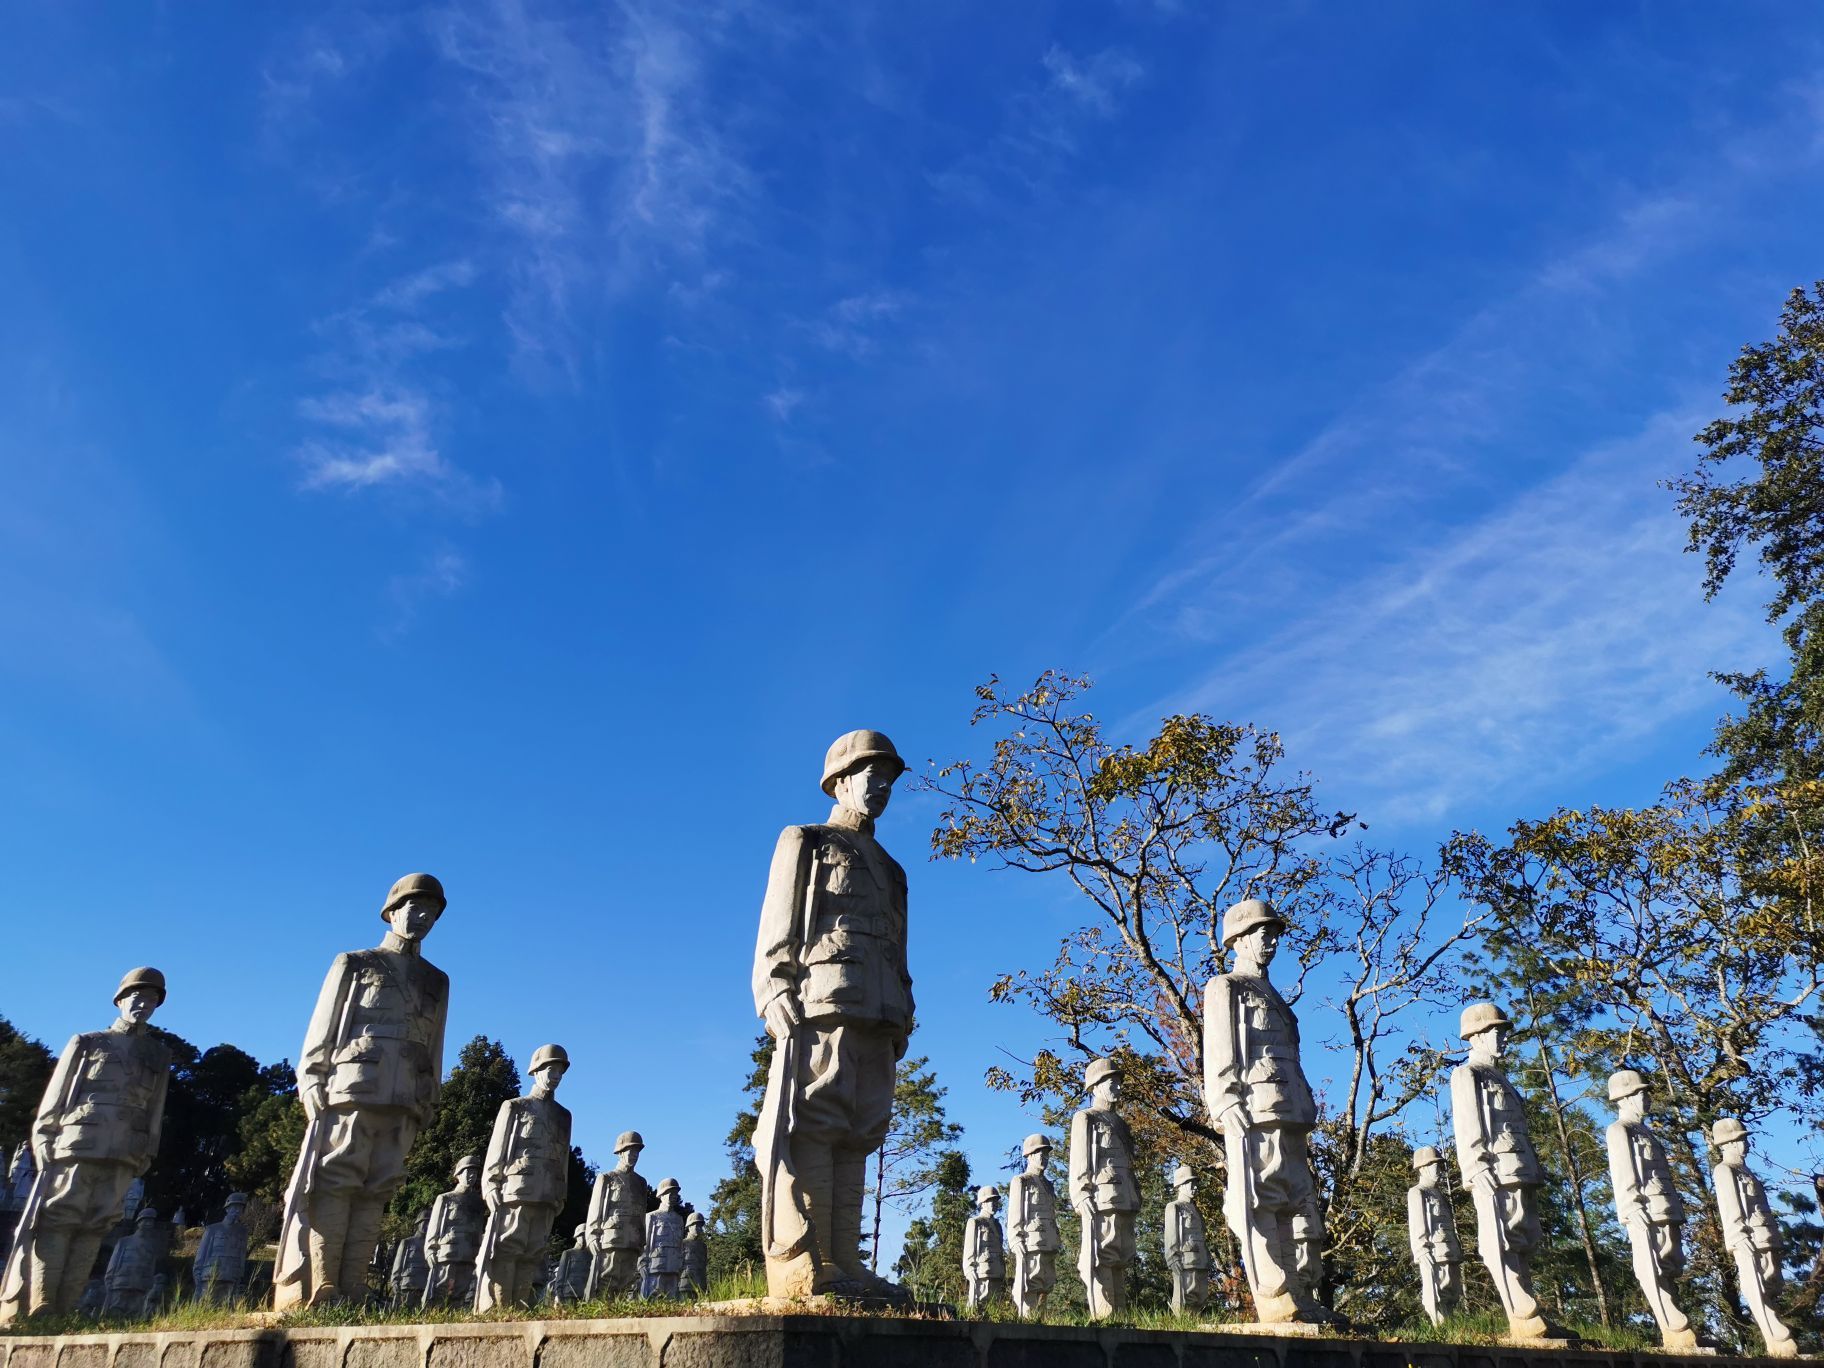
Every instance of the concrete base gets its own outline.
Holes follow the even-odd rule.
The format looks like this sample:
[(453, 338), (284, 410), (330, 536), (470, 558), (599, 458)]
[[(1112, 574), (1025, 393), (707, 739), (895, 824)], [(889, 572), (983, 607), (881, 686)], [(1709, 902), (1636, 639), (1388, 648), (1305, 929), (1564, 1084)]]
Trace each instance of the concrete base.
[(1595, 1351), (1541, 1352), (1494, 1346), (1383, 1343), (1358, 1339), (1289, 1337), (1252, 1328), (1178, 1332), (824, 1314), (794, 1314), (537, 1321), (345, 1328), (287, 1328), (41, 1337), (0, 1335), (0, 1368), (1647, 1368), (1699, 1362), (1710, 1368), (1772, 1361)]

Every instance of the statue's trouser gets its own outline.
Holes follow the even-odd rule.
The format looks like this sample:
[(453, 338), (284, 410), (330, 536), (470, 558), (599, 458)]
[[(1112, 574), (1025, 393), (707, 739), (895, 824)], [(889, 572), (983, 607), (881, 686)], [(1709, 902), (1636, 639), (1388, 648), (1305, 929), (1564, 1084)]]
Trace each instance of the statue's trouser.
[(1460, 1269), (1456, 1262), (1434, 1260), (1420, 1263), (1419, 1270), (1422, 1303), (1427, 1316), (1433, 1325), (1440, 1325), (1455, 1306), (1459, 1296)]
[(679, 1274), (674, 1272), (657, 1272), (645, 1274), (642, 1279), (641, 1294), (644, 1299), (677, 1299), (679, 1295)]
[(427, 1279), (423, 1303), (424, 1307), (443, 1306), (467, 1307), (472, 1304), (475, 1294), (475, 1265), (470, 1261), (447, 1263), (432, 1261)]
[[(810, 1292), (823, 1292), (840, 1281), (861, 1279), (867, 1270), (859, 1252), (866, 1163), (883, 1141), (890, 1122), (898, 1042), (897, 1032), (875, 1027), (814, 1022), (802, 1028), (793, 1116), (794, 1126), (789, 1138), (790, 1174), (763, 1174), (763, 1182), (788, 1181), (803, 1195), (811, 1219)], [(769, 1291), (781, 1297), (802, 1292), (805, 1274), (799, 1258), (768, 1261)], [(786, 1195), (766, 1192), (762, 1201), (779, 1201)]]
[(1171, 1305), (1176, 1314), (1194, 1314), (1202, 1311), (1207, 1304), (1209, 1296), (1208, 1270), (1203, 1269), (1173, 1269), (1174, 1283)]
[(1690, 1348), (1695, 1346), (1696, 1338), (1688, 1319), (1673, 1301), (1668, 1283), (1682, 1268), (1682, 1228), (1676, 1224), (1636, 1221), (1625, 1226), (1631, 1243), (1632, 1265), (1639, 1286), (1660, 1330), (1664, 1347)]
[(1493, 1189), (1477, 1186), (1472, 1189), (1478, 1229), (1478, 1252), (1488, 1270), (1509, 1320), (1511, 1334), (1518, 1338), (1536, 1338), (1546, 1333), (1548, 1324), (1542, 1315), (1530, 1281), (1531, 1256), (1541, 1237), (1533, 1189), (1525, 1185)]
[(1769, 1294), (1777, 1285), (1777, 1268), (1770, 1257), (1758, 1252), (1746, 1243), (1739, 1243), (1733, 1249), (1742, 1296), (1763, 1339), (1768, 1357), (1795, 1357), (1799, 1351), (1790, 1330), (1777, 1316), (1769, 1302)]
[(1080, 1208), (1082, 1246), (1079, 1259), (1079, 1270), (1085, 1289), (1090, 1317), (1101, 1319), (1125, 1311), (1127, 1303), (1127, 1276), (1135, 1251), (1134, 1229), (1136, 1213), (1131, 1211), (1096, 1213)]
[(215, 1305), (229, 1305), (241, 1296), (241, 1284), (238, 1279), (228, 1280), (219, 1278), (210, 1278), (199, 1294), (199, 1299)]
[(632, 1295), (638, 1291), (641, 1276), (639, 1263), (643, 1250), (639, 1245), (623, 1247), (609, 1247), (598, 1251), (592, 1270), (593, 1289), (588, 1298), (610, 1298)]
[(1224, 1135), (1228, 1171), (1223, 1208), (1226, 1221), (1242, 1248), (1244, 1269), (1259, 1319), (1267, 1323), (1290, 1322), (1315, 1309), (1314, 1291), (1301, 1277), (1300, 1243), (1322, 1245), (1321, 1220), (1315, 1220), (1315, 1187), (1307, 1151), (1307, 1129), (1293, 1126), (1254, 1125), (1238, 1132), (1230, 1126)]
[(405, 1158), (419, 1128), (414, 1113), (394, 1108), (331, 1109), (331, 1126), (307, 1197), (308, 1279), (275, 1287), (275, 1309), (328, 1299), (330, 1288), (343, 1299), (366, 1300), (367, 1272), (377, 1246), (385, 1206), (405, 1178)]
[(507, 1204), (499, 1213), (498, 1235), (490, 1258), (485, 1252), (482, 1266), (478, 1268), (474, 1308), (479, 1313), (501, 1307), (531, 1306), (535, 1281), (559, 1207), (552, 1204)]
[(44, 1177), (47, 1188), (32, 1231), (16, 1230), (14, 1255), (25, 1259), (21, 1289), (26, 1300), (0, 1305), (0, 1323), (39, 1312), (63, 1314), (75, 1309), (108, 1229), (119, 1219), (126, 1193), (135, 1175), (131, 1166), (98, 1161), (51, 1163)]
[(1017, 1249), (1013, 1252), (1012, 1299), (1018, 1315), (1024, 1319), (1035, 1319), (1040, 1315), (1046, 1295), (1055, 1285), (1055, 1251), (1032, 1252)]

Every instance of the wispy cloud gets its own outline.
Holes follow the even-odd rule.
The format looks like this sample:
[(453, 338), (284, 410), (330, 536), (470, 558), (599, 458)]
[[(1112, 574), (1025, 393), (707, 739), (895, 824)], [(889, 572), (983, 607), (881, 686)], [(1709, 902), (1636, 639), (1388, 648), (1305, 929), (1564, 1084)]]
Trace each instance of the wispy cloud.
[(775, 420), (781, 423), (788, 422), (804, 401), (805, 395), (801, 390), (788, 387), (780, 387), (766, 394), (761, 401)]
[(1084, 58), (1076, 57), (1054, 44), (1042, 59), (1053, 89), (1063, 92), (1070, 100), (1102, 117), (1110, 117), (1117, 111), (1121, 96), (1144, 75), (1144, 67), (1132, 56), (1118, 49), (1103, 50)]
[(451, 597), (466, 585), (470, 569), (465, 558), (454, 550), (444, 548), (430, 552), (413, 571), (393, 576), (389, 582), (387, 596), (391, 612), (388, 620), (381, 628), (382, 639), (392, 641), (406, 635), (415, 624), (425, 604), (430, 600)]
[(909, 295), (899, 290), (879, 289), (845, 297), (832, 306), (821, 316), (805, 325), (807, 333), (818, 347), (859, 360), (875, 352), (881, 328), (898, 320), (908, 307)]

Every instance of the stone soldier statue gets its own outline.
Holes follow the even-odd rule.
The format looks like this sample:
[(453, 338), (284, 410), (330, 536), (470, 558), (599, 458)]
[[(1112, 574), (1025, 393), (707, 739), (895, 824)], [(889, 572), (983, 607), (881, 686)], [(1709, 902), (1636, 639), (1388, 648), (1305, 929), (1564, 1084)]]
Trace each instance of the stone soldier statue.
[(144, 1319), (153, 1319), (170, 1309), (172, 1299), (170, 1287), (170, 1280), (167, 1274), (160, 1272), (154, 1275), (153, 1283), (142, 1304), (140, 1314)]
[(1179, 1165), (1173, 1173), (1174, 1197), (1164, 1211), (1163, 1244), (1166, 1264), (1172, 1271), (1174, 1280), (1171, 1303), (1174, 1313), (1181, 1315), (1202, 1313), (1210, 1297), (1209, 1275), (1211, 1259), (1207, 1246), (1203, 1219), (1194, 1202), (1195, 1176), (1189, 1166)]
[(705, 1229), (705, 1219), (700, 1212), (692, 1211), (686, 1217), (683, 1257), (684, 1265), (680, 1281), (681, 1290), (687, 1294), (699, 1296), (708, 1291), (708, 1254)]
[(1008, 1290), (1004, 1235), (998, 1215), (1000, 1200), (999, 1190), (991, 1185), (977, 1188), (977, 1213), (968, 1219), (963, 1238), (963, 1272), (965, 1280), (967, 1306), (978, 1310), (1003, 1297)]
[(1568, 1338), (1568, 1334), (1545, 1319), (1532, 1286), (1530, 1271), (1533, 1254), (1541, 1239), (1536, 1193), (1545, 1176), (1531, 1142), (1521, 1097), (1508, 1078), (1500, 1061), (1512, 1025), (1496, 1005), (1484, 1002), (1464, 1009), (1460, 1029), (1470, 1048), (1467, 1061), (1453, 1070), (1450, 1085), (1459, 1166), (1472, 1196), (1477, 1217), (1477, 1251), (1489, 1271), (1509, 1321), (1513, 1339)]
[(553, 1224), (566, 1199), (571, 1151), (571, 1113), (553, 1097), (570, 1064), (563, 1047), (549, 1043), (536, 1050), (528, 1071), (534, 1080), (529, 1095), (501, 1103), (483, 1167), (483, 1186), (490, 1213), (477, 1268), (476, 1311), (531, 1305)]
[(905, 872), (875, 839), (874, 828), (905, 765), (887, 737), (864, 729), (838, 738), (826, 756), (821, 787), (836, 803), (826, 824), (786, 827), (775, 850), (757, 938), (753, 980), (755, 1006), (777, 1044), (754, 1142), (763, 1185), (761, 1230), (770, 1294), (784, 1298), (826, 1293), (901, 1298), (904, 1292), (867, 1269), (859, 1251), (866, 1161), (885, 1136), (890, 1119), (897, 1062), (905, 1051), (914, 1009), (907, 959), (907, 886)]
[(143, 1315), (146, 1299), (153, 1286), (166, 1245), (161, 1233), (156, 1227), (158, 1213), (150, 1207), (142, 1207), (137, 1215), (135, 1232), (117, 1244), (108, 1262), (105, 1277), (104, 1314), (131, 1317)]
[(1071, 1203), (1082, 1222), (1078, 1265), (1092, 1319), (1103, 1319), (1126, 1308), (1128, 1269), (1136, 1258), (1135, 1221), (1140, 1203), (1133, 1163), (1133, 1147), (1128, 1125), (1116, 1110), (1123, 1075), (1111, 1059), (1097, 1059), (1087, 1067), (1085, 1081), (1091, 1105), (1073, 1114), (1070, 1131), (1068, 1181)]
[(426, 1210), (418, 1213), (411, 1233), (399, 1241), (394, 1251), (388, 1278), (388, 1299), (391, 1306), (401, 1308), (422, 1305), (429, 1275), (428, 1258), (425, 1249), (425, 1237), (430, 1213)]
[(1318, 1301), (1310, 1249), (1321, 1248), (1322, 1230), (1307, 1142), (1316, 1121), (1315, 1103), (1301, 1067), (1297, 1019), (1267, 975), (1286, 923), (1267, 902), (1250, 898), (1232, 905), (1223, 915), (1223, 943), (1233, 953), (1232, 969), (1209, 980), (1203, 1005), (1207, 1111), (1223, 1134), (1227, 1171), (1223, 1213), (1242, 1250), (1244, 1267), (1260, 1322), (1331, 1323), (1337, 1318)]
[(1055, 1261), (1061, 1242), (1057, 1221), (1057, 1196), (1045, 1170), (1052, 1147), (1042, 1133), (1028, 1136), (1021, 1147), (1027, 1167), (1010, 1181), (1008, 1204), (1008, 1234), (1013, 1263), (1011, 1293), (1016, 1312), (1025, 1320), (1039, 1317), (1045, 1297), (1055, 1284)]
[(680, 1186), (674, 1178), (663, 1179), (658, 1188), (659, 1207), (646, 1216), (645, 1251), (642, 1257), (640, 1296), (645, 1299), (661, 1298), (676, 1299), (679, 1294), (679, 1282), (684, 1266), (685, 1223), (680, 1203)]
[(248, 1258), (248, 1232), (243, 1218), (248, 1199), (245, 1193), (235, 1192), (228, 1195), (222, 1220), (207, 1226), (202, 1235), (194, 1261), (193, 1273), (198, 1299), (217, 1304), (230, 1304), (243, 1294)]
[(411, 874), (393, 884), (380, 912), (389, 929), (378, 948), (339, 954), (324, 983), (300, 1053), (297, 1081), (307, 1120), (306, 1133), (287, 1193), (274, 1273), (274, 1309), (365, 1298), (368, 1266), (375, 1253), (384, 1208), (405, 1177), (405, 1158), (418, 1131), (433, 1115), (442, 1076), (443, 1041), (448, 1001), (448, 977), (422, 957), (422, 943), (446, 908), (442, 886), (429, 874)]
[(633, 1295), (639, 1289), (639, 1260), (645, 1246), (646, 1215), (658, 1202), (652, 1188), (636, 1170), (644, 1141), (637, 1131), (627, 1131), (618, 1136), (615, 1149), (619, 1160), (614, 1168), (599, 1173), (593, 1188), (587, 1218), (594, 1258), (587, 1299)]
[(1423, 1146), (1415, 1150), (1412, 1161), (1417, 1180), (1407, 1193), (1409, 1243), (1419, 1275), (1422, 1304), (1432, 1324), (1440, 1326), (1461, 1299), (1461, 1252), (1448, 1193), (1442, 1184), (1444, 1160), (1435, 1147)]
[(1671, 1285), (1685, 1265), (1682, 1238), (1684, 1212), (1664, 1146), (1646, 1123), (1647, 1083), (1637, 1071), (1625, 1069), (1610, 1075), (1608, 1096), (1620, 1115), (1605, 1131), (1609, 1164), (1618, 1217), (1630, 1240), (1634, 1273), (1661, 1332), (1663, 1346), (1668, 1349), (1696, 1348), (1699, 1342), (1687, 1316), (1675, 1305)]
[(423, 1306), (470, 1307), (475, 1299), (476, 1267), (488, 1214), (480, 1189), (482, 1156), (471, 1153), (459, 1160), (454, 1169), (455, 1188), (438, 1196), (431, 1206), (424, 1241), (427, 1269)]
[(36, 1172), (22, 1210), (0, 1288), (0, 1325), (37, 1312), (64, 1313), (75, 1309), (104, 1238), (132, 1181), (144, 1173), (157, 1151), (170, 1070), (170, 1051), (147, 1027), (151, 1016), (167, 997), (163, 974), (144, 966), (127, 973), (113, 998), (120, 1016), (108, 1030), (79, 1034), (70, 1040), (49, 1081), (32, 1126), (31, 1143)]
[(1763, 1337), (1768, 1357), (1797, 1357), (1797, 1342), (1770, 1305), (1781, 1286), (1781, 1239), (1778, 1222), (1761, 1181), (1745, 1166), (1749, 1143), (1748, 1131), (1737, 1118), (1722, 1117), (1713, 1125), (1711, 1139), (1720, 1159), (1712, 1174), (1724, 1244), (1735, 1260), (1742, 1297)]
[(549, 1299), (555, 1303), (568, 1303), (580, 1301), (585, 1297), (593, 1254), (589, 1246), (587, 1222), (576, 1225), (572, 1243), (559, 1257), (555, 1271), (548, 1288)]

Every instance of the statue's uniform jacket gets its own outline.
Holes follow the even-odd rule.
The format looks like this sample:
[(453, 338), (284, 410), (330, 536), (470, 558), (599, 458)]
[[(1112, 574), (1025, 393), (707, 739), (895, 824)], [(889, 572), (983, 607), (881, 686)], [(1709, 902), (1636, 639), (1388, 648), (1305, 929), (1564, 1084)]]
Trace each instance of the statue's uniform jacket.
[[(1452, 1071), (1451, 1084), (1453, 1119), (1460, 1169), (1470, 1190), (1491, 1191), (1498, 1201), (1493, 1213), (1499, 1222), (1506, 1247), (1518, 1254), (1529, 1254), (1538, 1244), (1542, 1234), (1537, 1211), (1530, 1193), (1544, 1182), (1544, 1173), (1530, 1140), (1522, 1099), (1502, 1069), (1467, 1061)], [(1486, 1261), (1492, 1252), (1483, 1248), (1482, 1255)]]
[(1441, 1188), (1427, 1189), (1416, 1184), (1408, 1188), (1407, 1194), (1409, 1241), (1416, 1261), (1439, 1264), (1460, 1263), (1462, 1256), (1447, 1195)]
[(1081, 1260), (1084, 1266), (1129, 1264), (1134, 1259), (1133, 1218), (1141, 1203), (1133, 1171), (1131, 1134), (1125, 1120), (1113, 1110), (1093, 1107), (1080, 1110), (1072, 1116), (1069, 1150), (1069, 1186), (1073, 1208), (1094, 1225), (1095, 1239), (1083, 1238)]
[(1168, 1265), (1176, 1270), (1208, 1270), (1211, 1266), (1211, 1257), (1208, 1251), (1204, 1224), (1200, 1213), (1193, 1202), (1174, 1200), (1166, 1205), (1164, 1223), (1164, 1248)]
[(1733, 1251), (1743, 1246), (1764, 1263), (1781, 1248), (1781, 1239), (1761, 1180), (1744, 1166), (1720, 1164), (1714, 1169), (1713, 1178), (1726, 1244)]
[(410, 1113), (419, 1126), (432, 1116), (440, 1085), (449, 982), (445, 973), (416, 954), (378, 948), (339, 954), (327, 977), (307, 1031), (298, 1069), (301, 1086), (320, 1079), (327, 1083), (327, 1105), (333, 1109), (397, 1109)]
[(639, 1249), (643, 1247), (646, 1214), (654, 1206), (655, 1198), (651, 1186), (636, 1170), (615, 1168), (603, 1171), (598, 1175), (592, 1195), (588, 1219), (592, 1239), (597, 1247), (604, 1249)]
[[(1241, 1140), (1249, 1155), (1256, 1211), (1303, 1213), (1314, 1201), (1315, 1189), (1303, 1141), (1317, 1121), (1315, 1103), (1299, 1062), (1300, 1038), (1295, 1015), (1270, 981), (1262, 975), (1232, 972), (1211, 979), (1205, 1001), (1205, 1040), (1210, 1042), (1205, 1104), (1219, 1127), (1226, 1111), (1238, 1103), (1248, 1123)], [(1232, 1178), (1228, 1198), (1231, 1207), (1242, 1198)], [(1231, 1211), (1232, 1222), (1242, 1214)]]
[(472, 1297), (474, 1273), (487, 1218), (485, 1203), (479, 1191), (452, 1190), (438, 1195), (432, 1206), (426, 1230), (424, 1247), (428, 1269), (426, 1303), (442, 1300), (464, 1302)]
[(1036, 1254), (1057, 1252), (1062, 1246), (1057, 1221), (1057, 1204), (1055, 1190), (1044, 1174), (1034, 1175), (1021, 1172), (1009, 1181), (1008, 1224), (1015, 1250)]
[(965, 1274), (972, 1281), (995, 1283), (1004, 1281), (1007, 1276), (1002, 1228), (998, 1219), (978, 1214), (969, 1218), (965, 1228), (964, 1247), (966, 1254)]
[(507, 1100), (498, 1111), (484, 1166), (484, 1189), (498, 1192), (501, 1203), (513, 1206), (547, 1206), (560, 1210), (567, 1196), (571, 1127), (571, 1112), (553, 1099), (526, 1096)]
[(395, 1252), (389, 1278), (389, 1284), (395, 1297), (416, 1299), (422, 1295), (428, 1278), (429, 1266), (424, 1243), (418, 1235), (411, 1235), (401, 1240)]
[(1606, 1129), (1606, 1139), (1618, 1216), (1624, 1225), (1634, 1216), (1655, 1227), (1684, 1222), (1684, 1207), (1675, 1186), (1664, 1146), (1648, 1126), (1617, 1120)]
[(248, 1251), (248, 1237), (246, 1224), (238, 1222), (231, 1224), (224, 1219), (205, 1227), (193, 1264), (193, 1276), (199, 1290), (207, 1290), (213, 1283), (228, 1289), (240, 1283), (244, 1277)]
[(685, 1238), (684, 1217), (680, 1212), (661, 1210), (648, 1213), (646, 1220), (646, 1271), (653, 1275), (681, 1274), (684, 1268), (684, 1244)]

